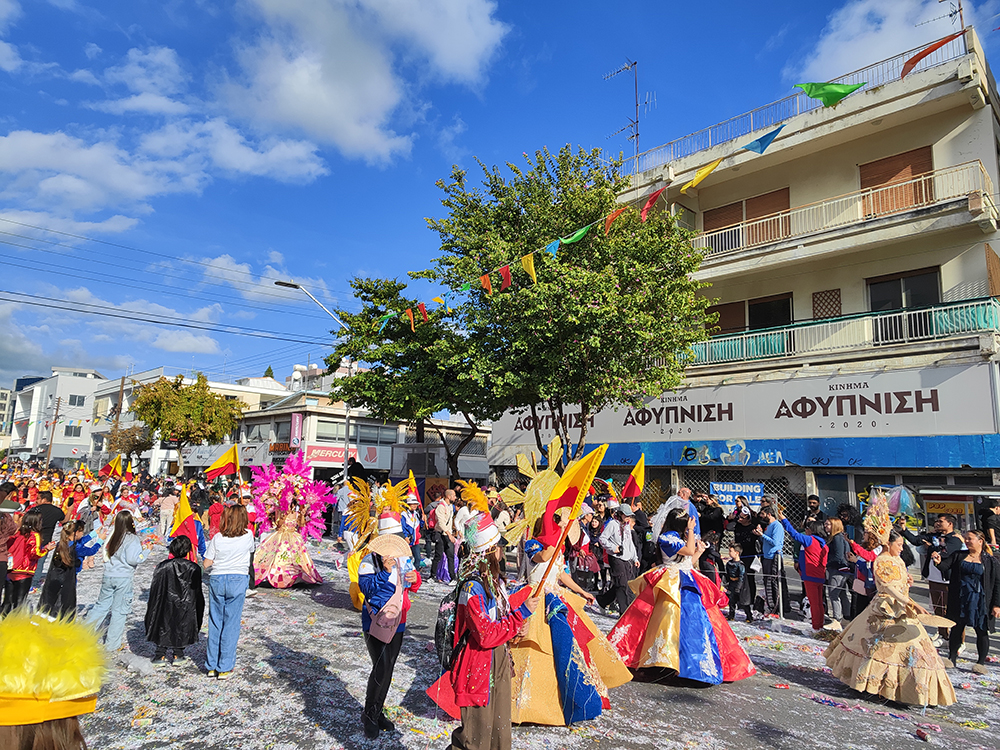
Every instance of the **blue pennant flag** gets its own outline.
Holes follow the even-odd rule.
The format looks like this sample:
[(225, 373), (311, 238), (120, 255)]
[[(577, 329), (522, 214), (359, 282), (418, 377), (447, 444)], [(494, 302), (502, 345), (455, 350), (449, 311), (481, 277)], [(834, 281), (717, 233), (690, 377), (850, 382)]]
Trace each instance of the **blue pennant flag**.
[(550, 243), (546, 247), (546, 251), (551, 253), (555, 258), (561, 241), (557, 239)]
[(781, 124), (778, 128), (753, 141), (742, 147), (742, 149), (754, 152), (758, 154), (762, 154), (785, 126)]

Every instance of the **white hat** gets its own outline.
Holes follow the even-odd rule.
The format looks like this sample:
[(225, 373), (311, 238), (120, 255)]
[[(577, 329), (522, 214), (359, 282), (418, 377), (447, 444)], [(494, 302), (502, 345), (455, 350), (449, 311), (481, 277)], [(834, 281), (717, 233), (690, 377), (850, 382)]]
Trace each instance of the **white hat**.
[(404, 533), (399, 515), (388, 511), (380, 515), (378, 521), (378, 531), (379, 535), (390, 534), (402, 535)]
[(500, 543), (502, 536), (498, 528), (489, 513), (480, 512), (477, 517), (473, 517), (467, 524), (467, 540), (472, 547), (474, 552), (479, 553), (485, 552)]
[(583, 503), (580, 510), (579, 515), (583, 516), (595, 513), (593, 509), (588, 503)]

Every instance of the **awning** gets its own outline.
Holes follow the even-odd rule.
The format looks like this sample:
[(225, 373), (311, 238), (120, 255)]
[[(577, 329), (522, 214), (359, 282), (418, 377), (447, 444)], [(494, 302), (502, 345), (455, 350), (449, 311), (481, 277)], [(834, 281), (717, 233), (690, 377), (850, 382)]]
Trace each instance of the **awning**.
[(983, 497), (1000, 497), (1000, 487), (984, 488), (961, 487), (956, 485), (951, 486), (931, 487), (920, 487), (916, 491), (923, 495), (938, 495), (959, 496), (961, 495)]

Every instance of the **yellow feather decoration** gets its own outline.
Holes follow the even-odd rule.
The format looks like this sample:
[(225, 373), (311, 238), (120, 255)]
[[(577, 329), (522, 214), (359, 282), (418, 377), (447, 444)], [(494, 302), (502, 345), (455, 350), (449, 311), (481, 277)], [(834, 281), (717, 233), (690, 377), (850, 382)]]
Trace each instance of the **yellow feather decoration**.
[(457, 483), (461, 489), (461, 497), (467, 504), (471, 512), (484, 512), (489, 513), (488, 499), (483, 491), (477, 484), (463, 480), (457, 480)]

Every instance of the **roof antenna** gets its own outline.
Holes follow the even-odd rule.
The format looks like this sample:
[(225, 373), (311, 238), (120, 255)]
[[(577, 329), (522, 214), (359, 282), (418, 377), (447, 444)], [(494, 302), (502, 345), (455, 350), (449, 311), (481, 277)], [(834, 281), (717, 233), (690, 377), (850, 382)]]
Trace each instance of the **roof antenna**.
[[(609, 80), (628, 71), (633, 72), (634, 86), (634, 98), (635, 114), (634, 118), (629, 118), (628, 124), (609, 136), (611, 138), (627, 130), (631, 131), (627, 139), (633, 141), (634, 149), (634, 156), (633, 173), (636, 177), (635, 182), (636, 189), (638, 190), (638, 172), (640, 105), (638, 83), (637, 62), (626, 58), (626, 64), (604, 76), (604, 80)], [(655, 108), (655, 93), (649, 92), (646, 97), (645, 105), (647, 114), (651, 105)]]

